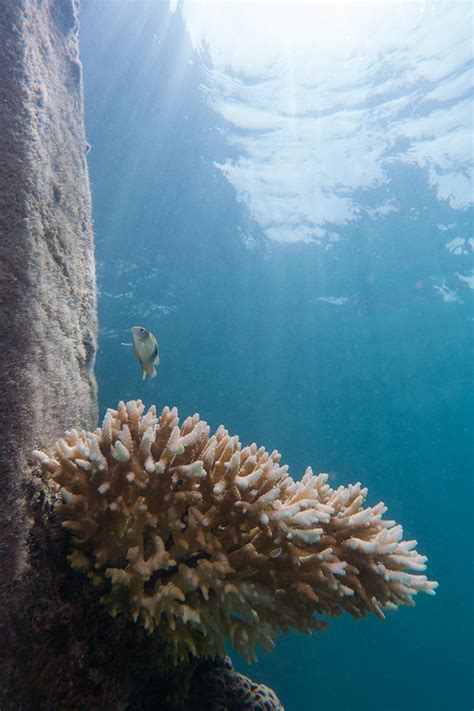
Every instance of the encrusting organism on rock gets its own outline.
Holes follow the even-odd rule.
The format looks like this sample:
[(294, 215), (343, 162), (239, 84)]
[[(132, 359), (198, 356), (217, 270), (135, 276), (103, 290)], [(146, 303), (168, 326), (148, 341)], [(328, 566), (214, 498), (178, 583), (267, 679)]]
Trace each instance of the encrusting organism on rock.
[(285, 711), (284, 707), (272, 689), (265, 685), (256, 683), (247, 677), (239, 673), (234, 669), (230, 658), (192, 660), (173, 669), (177, 679), (177, 685), (168, 696), (166, 700), (172, 708), (191, 711), (249, 711)]
[(270, 650), (279, 631), (286, 633), (293, 628), (305, 633), (327, 626), (319, 615), (340, 615), (345, 611), (358, 619), (372, 612), (383, 619), (385, 610), (412, 604), (419, 590), (433, 595), (437, 584), (422, 574), (427, 559), (415, 551), (416, 541), (404, 541), (402, 527), (382, 518), (386, 508), (383, 503), (364, 507), (367, 491), (358, 484), (330, 488), (327, 474), (314, 475), (308, 468), (301, 480), (291, 479), (276, 450), (270, 454), (253, 444), (242, 448), (237, 436), (231, 436), (221, 425), (211, 437), (209, 426), (196, 414), (179, 425), (177, 409), (165, 407), (158, 418), (154, 405), (146, 411), (141, 401), (129, 401), (107, 411), (102, 426), (93, 433), (70, 430), (55, 444), (54, 453), (34, 452), (52, 487), (60, 494), (59, 513), (71, 536), (70, 564), (87, 573), (92, 582), (102, 588), (102, 601), (113, 615), (125, 615), (142, 624), (151, 633), (158, 633), (168, 645), (172, 664), (192, 656), (204, 657), (223, 656), (226, 637), (247, 660), (254, 660), (256, 643)]

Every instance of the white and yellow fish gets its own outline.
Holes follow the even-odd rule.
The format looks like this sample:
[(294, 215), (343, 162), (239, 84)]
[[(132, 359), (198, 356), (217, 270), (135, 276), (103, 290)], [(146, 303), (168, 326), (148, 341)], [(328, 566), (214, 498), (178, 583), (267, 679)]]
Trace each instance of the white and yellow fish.
[(158, 342), (154, 335), (146, 329), (140, 326), (135, 326), (131, 328), (132, 339), (134, 352), (141, 366), (142, 380), (147, 377), (152, 378), (157, 375), (156, 368), (160, 361), (158, 349)]

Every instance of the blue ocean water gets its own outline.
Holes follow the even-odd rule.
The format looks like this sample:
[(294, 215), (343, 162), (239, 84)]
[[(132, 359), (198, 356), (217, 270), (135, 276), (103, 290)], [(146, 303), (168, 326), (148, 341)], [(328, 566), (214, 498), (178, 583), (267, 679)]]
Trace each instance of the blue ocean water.
[[(384, 711), (461, 710), (473, 708), (473, 349), (474, 238), (469, 163), (472, 158), (472, 52), (469, 39), (472, 16), (471, 3), (333, 4), (191, 3), (82, 1), (81, 26), (90, 173), (94, 203), (100, 331), (97, 371), (102, 412), (120, 399), (140, 398), (149, 403), (177, 405), (182, 417), (197, 411), (213, 428), (222, 423), (243, 441), (278, 449), (296, 479), (310, 466), (330, 474), (332, 486), (360, 481), (369, 488), (369, 504), (382, 500), (429, 560), (428, 575), (441, 583), (436, 597), (419, 596), (416, 606), (388, 614), (386, 620), (335, 618), (327, 631), (309, 638), (293, 633), (251, 667), (233, 655), (236, 667), (275, 689), (287, 710)], [(160, 342), (161, 360), (156, 380), (142, 382), (129, 342), (131, 325), (151, 328)]]

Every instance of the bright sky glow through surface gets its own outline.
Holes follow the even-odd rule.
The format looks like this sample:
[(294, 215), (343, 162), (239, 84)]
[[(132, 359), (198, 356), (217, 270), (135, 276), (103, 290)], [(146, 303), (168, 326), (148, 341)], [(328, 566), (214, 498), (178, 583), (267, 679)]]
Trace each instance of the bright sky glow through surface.
[(236, 191), (239, 199), (246, 202), (266, 236), (278, 242), (324, 242), (339, 239), (337, 229), (368, 213), (373, 217), (399, 209), (391, 185), (391, 171), (404, 165), (417, 166), (440, 201), (446, 201), (454, 210), (465, 210), (472, 202), (472, 29), (473, 15), (471, 3), (417, 2), (333, 2), (328, 3), (218, 2), (184, 2), (183, 15), (194, 46), (208, 57), (208, 80), (204, 88), (214, 109), (226, 122), (228, 143), (239, 155), (218, 165)]

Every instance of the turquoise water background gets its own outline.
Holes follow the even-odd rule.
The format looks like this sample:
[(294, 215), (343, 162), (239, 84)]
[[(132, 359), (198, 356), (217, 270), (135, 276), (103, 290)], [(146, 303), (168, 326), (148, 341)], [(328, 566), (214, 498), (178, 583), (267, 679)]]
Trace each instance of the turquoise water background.
[[(408, 86), (397, 85), (397, 96), (380, 96), (376, 87), (406, 69), (403, 53), (397, 52), (369, 78), (376, 107), (400, 100), (398, 122), (431, 120), (423, 135), (424, 164), (408, 130), (389, 145), (390, 121), (373, 137), (384, 178), (350, 184), (351, 172), (359, 172), (362, 158), (345, 152), (347, 178), (332, 190), (354, 207), (349, 217), (314, 216), (314, 207), (295, 202), (311, 182), (295, 186), (294, 163), (279, 162), (262, 177), (257, 170), (285, 150), (285, 138), (273, 150), (258, 152), (272, 137), (271, 127), (231, 122), (231, 109), (219, 110), (223, 99), (235, 110), (259, 82), (228, 65), (216, 76), (211, 46), (193, 44), (185, 13), (164, 3), (82, 1), (81, 49), (84, 73), (89, 162), (94, 204), (100, 332), (97, 366), (101, 412), (121, 399), (142, 398), (146, 404), (177, 405), (182, 418), (197, 411), (213, 428), (222, 423), (244, 443), (254, 442), (278, 449), (296, 479), (307, 466), (330, 473), (332, 486), (360, 481), (369, 488), (369, 504), (382, 500), (429, 560), (428, 575), (441, 583), (436, 597), (419, 596), (416, 606), (388, 614), (386, 620), (337, 618), (326, 632), (307, 638), (295, 633), (279, 641), (272, 655), (261, 652), (258, 663), (249, 667), (233, 654), (236, 667), (275, 689), (288, 711), (330, 709), (337, 711), (470, 711), (473, 707), (473, 377), (473, 226), (471, 201), (448, 190), (437, 176), (451, 177), (456, 189), (467, 170), (462, 162), (438, 165), (429, 157), (430, 145), (449, 160), (449, 149), (435, 147), (436, 140), (459, 134), (459, 122), (446, 120), (469, 95), (461, 89), (435, 97), (446, 78), (416, 79), (416, 62)], [(156, 380), (143, 382), (130, 346), (129, 327), (139, 324), (151, 329), (158, 337), (162, 359)], [(453, 63), (440, 47), (437, 66), (451, 62), (450, 77), (460, 85), (473, 62), (462, 55)], [(459, 13), (459, 33), (471, 17), (469, 3), (418, 3), (433, 14), (447, 7)], [(306, 91), (318, 104), (318, 79)], [(367, 97), (356, 109), (370, 116), (371, 104)], [(288, 133), (297, 141), (298, 124), (294, 116)], [(267, 95), (263, 89), (257, 96), (263, 109)], [(274, 209), (272, 223), (261, 216)], [(327, 172), (335, 169), (329, 152)], [(424, 62), (422, 45), (415, 61)]]

